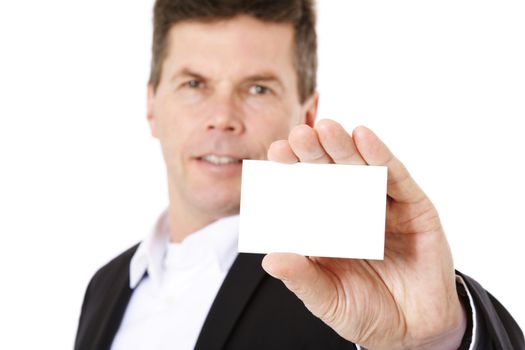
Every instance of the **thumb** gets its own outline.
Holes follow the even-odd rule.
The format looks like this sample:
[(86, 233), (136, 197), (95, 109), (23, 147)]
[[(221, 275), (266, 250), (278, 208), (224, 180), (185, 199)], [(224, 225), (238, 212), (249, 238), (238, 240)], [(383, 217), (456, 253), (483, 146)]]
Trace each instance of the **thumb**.
[(301, 255), (289, 253), (272, 253), (265, 256), (262, 262), (262, 266), (265, 271), (272, 276), (282, 281), (288, 289), (292, 291), (305, 305), (314, 315), (324, 320), (332, 318), (332, 314), (337, 310), (330, 310), (331, 300), (333, 299), (334, 289), (333, 283), (319, 265), (307, 257)]

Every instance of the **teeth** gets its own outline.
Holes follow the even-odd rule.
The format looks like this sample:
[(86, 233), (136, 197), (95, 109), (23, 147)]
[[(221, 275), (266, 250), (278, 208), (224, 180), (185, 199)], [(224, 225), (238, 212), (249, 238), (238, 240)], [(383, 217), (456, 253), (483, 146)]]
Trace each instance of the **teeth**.
[(242, 161), (239, 159), (234, 158), (226, 156), (208, 155), (201, 158), (204, 160), (213, 164), (219, 165), (233, 163), (238, 163)]

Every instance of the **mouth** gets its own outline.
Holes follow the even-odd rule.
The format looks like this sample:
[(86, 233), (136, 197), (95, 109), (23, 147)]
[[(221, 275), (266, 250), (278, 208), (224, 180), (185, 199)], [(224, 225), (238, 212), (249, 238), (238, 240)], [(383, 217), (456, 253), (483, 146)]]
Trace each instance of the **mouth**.
[(210, 154), (196, 158), (200, 161), (206, 162), (211, 164), (220, 166), (223, 165), (238, 164), (242, 164), (242, 158), (238, 158), (230, 156), (211, 154)]

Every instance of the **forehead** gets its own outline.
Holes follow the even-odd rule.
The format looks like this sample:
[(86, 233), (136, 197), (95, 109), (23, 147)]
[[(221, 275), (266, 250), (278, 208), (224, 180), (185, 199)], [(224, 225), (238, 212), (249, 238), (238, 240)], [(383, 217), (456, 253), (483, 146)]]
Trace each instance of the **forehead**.
[(209, 22), (187, 21), (175, 24), (170, 30), (168, 40), (169, 45), (168, 52), (164, 65), (167, 74), (181, 68), (193, 68), (199, 70), (203, 73), (215, 76), (228, 75), (248, 75), (263, 71), (270, 71), (278, 75), (294, 74), (293, 61), (293, 38), (294, 34), (292, 25), (261, 21), (249, 16), (239, 16), (232, 19)]

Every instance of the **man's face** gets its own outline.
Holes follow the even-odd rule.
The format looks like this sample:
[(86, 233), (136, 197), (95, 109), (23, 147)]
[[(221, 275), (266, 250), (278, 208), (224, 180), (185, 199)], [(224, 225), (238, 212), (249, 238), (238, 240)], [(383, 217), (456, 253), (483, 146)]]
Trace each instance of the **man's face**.
[(170, 204), (182, 215), (204, 215), (214, 219), (238, 213), (240, 199), (241, 159), (265, 159), (269, 145), (275, 140), (287, 138), (292, 127), (301, 123), (312, 124), (316, 114), (317, 96), (313, 96), (303, 104), (299, 102), (296, 72), (293, 65), (293, 29), (291, 25), (262, 22), (247, 16), (240, 16), (229, 20), (208, 23), (189, 21), (176, 24), (170, 29), (168, 54), (162, 66), (162, 76), (156, 92), (150, 86), (148, 96), (148, 118), (153, 136), (159, 138), (167, 167), (170, 198)]

